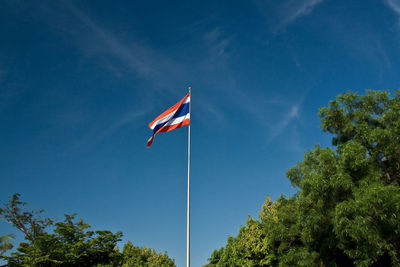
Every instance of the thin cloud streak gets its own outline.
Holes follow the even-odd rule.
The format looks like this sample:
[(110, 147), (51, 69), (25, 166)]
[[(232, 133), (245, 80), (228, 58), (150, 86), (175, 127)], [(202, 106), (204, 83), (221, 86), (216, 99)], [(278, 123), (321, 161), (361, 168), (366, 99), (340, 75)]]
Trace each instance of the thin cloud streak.
[(64, 153), (68, 154), (72, 151), (76, 152), (80, 150), (84, 147), (88, 147), (95, 146), (104, 139), (110, 136), (115, 133), (119, 130), (124, 127), (128, 127), (128, 125), (136, 125), (134, 122), (143, 116), (147, 114), (148, 110), (143, 109), (139, 111), (128, 111), (117, 118), (111, 122), (109, 126), (103, 127), (95, 127), (88, 131), (77, 141), (70, 146)]
[(388, 0), (386, 1), (389, 6), (390, 7), (391, 7), (393, 11), (395, 11), (400, 17), (400, 1), (398, 0)]
[(108, 136), (112, 134), (121, 128), (129, 124), (133, 124), (134, 121), (148, 113), (147, 112), (147, 110), (141, 110), (139, 111), (133, 111), (125, 113), (110, 126), (102, 131), (96, 138), (95, 141), (97, 142)]
[(278, 16), (278, 20), (273, 27), (273, 32), (283, 31), (291, 24), (295, 23), (299, 18), (310, 15), (314, 11), (315, 7), (326, 0), (293, 0), (281, 1), (276, 5), (270, 1), (260, 0), (256, 0), (256, 4), (261, 12), (266, 18), (270, 18), (272, 13)]
[(287, 9), (286, 16), (282, 22), (281, 24), (283, 28), (284, 27), (296, 21), (298, 18), (311, 14), (313, 10), (316, 6), (324, 1), (325, 0), (308, 0), (304, 1), (289, 1), (286, 6), (291, 7)]
[(398, 25), (400, 28), (400, 0), (387, 0), (385, 1), (390, 8), (397, 14), (398, 18)]
[(233, 38), (233, 37), (224, 38), (222, 37), (223, 33), (221, 28), (219, 27), (215, 27), (214, 29), (210, 31), (205, 33), (203, 38), (204, 38), (206, 44), (209, 48), (212, 53), (218, 57), (217, 59), (220, 60), (220, 57), (225, 57), (225, 58), (229, 57), (229, 53), (227, 53), (227, 48), (231, 45)]
[[(292, 105), (286, 113), (283, 112), (277, 115), (279, 123), (275, 124), (266, 121), (269, 121), (265, 116), (265, 104), (273, 105), (280, 108), (288, 105), (286, 98), (277, 96), (273, 99), (266, 99), (262, 96), (256, 97), (243, 90), (238, 84), (231, 70), (229, 62), (229, 53), (227, 53), (235, 40), (234, 36), (225, 36), (223, 29), (217, 26), (203, 34), (203, 39), (208, 50), (208, 56), (204, 58), (203, 64), (209, 69), (211, 65), (220, 77), (224, 77), (225, 86), (221, 85), (220, 90), (226, 91), (226, 97), (242, 110), (250, 115), (268, 134), (267, 140), (271, 141), (285, 132), (290, 123), (299, 118), (299, 110), (304, 97), (299, 102)], [(212, 110), (216, 113), (222, 112), (221, 108), (217, 105)], [(225, 118), (223, 116), (219, 118)]]
[(279, 123), (275, 125), (271, 132), (271, 134), (270, 138), (273, 139), (277, 137), (283, 133), (290, 123), (299, 118), (299, 116), (300, 104), (296, 104), (292, 106), (291, 107), (290, 109), (284, 117)]
[[(127, 67), (132, 70), (140, 77), (145, 79), (150, 80), (158, 85), (164, 85), (175, 78), (185, 76), (185, 70), (184, 66), (148, 46), (141, 44), (135, 39), (127, 45), (110, 32), (104, 28), (100, 27), (97, 23), (81, 10), (70, 2), (64, 2), (73, 15), (81, 21), (83, 25), (89, 29), (88, 36), (81, 36), (83, 40), (79, 40), (83, 45), (85, 38), (90, 38), (89, 44), (84, 47), (87, 51), (88, 55), (100, 55), (111, 56), (123, 63), (126, 67), (122, 67), (123, 69)], [(109, 61), (105, 67), (117, 69)], [(174, 94), (176, 91), (171, 89)], [(119, 71), (115, 71), (119, 75)]]

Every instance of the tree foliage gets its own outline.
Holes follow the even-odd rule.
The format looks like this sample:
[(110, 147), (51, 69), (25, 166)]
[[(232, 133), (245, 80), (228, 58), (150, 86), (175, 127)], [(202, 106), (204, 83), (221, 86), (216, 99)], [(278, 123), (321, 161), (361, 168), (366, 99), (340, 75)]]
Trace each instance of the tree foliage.
[(20, 200), (20, 194), (16, 193), (11, 198), (10, 202), (6, 204), (4, 209), (0, 209), (0, 219), (1, 219), (13, 225), (24, 234), (26, 239), (32, 241), (37, 237), (44, 233), (44, 229), (48, 226), (53, 224), (52, 220), (48, 218), (41, 218), (40, 215), (44, 210), (34, 211), (27, 211), (23, 208), (27, 203)]
[[(175, 266), (174, 261), (169, 258), (167, 254), (158, 254), (153, 250), (146, 248), (140, 248), (133, 246), (130, 241), (125, 245), (123, 253), (118, 250), (117, 243), (121, 240), (122, 232), (113, 233), (108, 230), (100, 230), (94, 231), (88, 230), (91, 226), (82, 220), (76, 220), (76, 214), (66, 215), (64, 221), (56, 222), (48, 218), (41, 218), (39, 214), (43, 211), (27, 211), (23, 208), (27, 203), (20, 201), (20, 194), (14, 194), (9, 203), (6, 204), (4, 209), (0, 209), (0, 219), (4, 220), (10, 223), (25, 234), (25, 242), (21, 242), (16, 251), (7, 256), (3, 255), (5, 251), (12, 248), (9, 238), (10, 236), (4, 236), (0, 238), (0, 258), (4, 259), (8, 261), (8, 266), (38, 266), (43, 267), (52, 266), (99, 266), (107, 267), (116, 266)], [(139, 254), (141, 261), (135, 261)]]
[(0, 236), (0, 255), (2, 255), (7, 251), (13, 248), (13, 246), (11, 242), (11, 240), (13, 237), (13, 235), (2, 235), (4, 236)]
[(123, 257), (122, 266), (125, 267), (176, 267), (174, 260), (170, 259), (167, 253), (163, 254), (162, 253), (158, 253), (153, 249), (145, 247), (140, 247), (134, 246), (129, 240), (128, 243), (124, 245), (123, 252)]
[[(366, 95), (358, 95), (350, 92), (340, 95), (319, 111), (322, 129), (332, 134), (332, 148), (323, 148), (317, 145), (314, 149), (305, 153), (303, 161), (287, 171), (287, 176), (293, 185), (298, 188), (298, 194), (289, 198), (281, 197), (272, 204), (268, 198), (260, 212), (259, 220), (248, 220), (245, 227), (241, 228), (237, 236), (228, 238), (227, 245), (219, 250), (215, 250), (209, 260), (209, 266), (262, 266), (257, 255), (261, 255), (268, 260), (262, 263), (268, 266), (400, 266), (400, 260), (400, 91), (396, 91), (394, 97), (390, 98), (389, 93), (381, 91), (367, 91)], [(251, 232), (252, 238), (243, 235), (243, 229), (255, 224), (261, 231)], [(250, 248), (253, 253), (238, 253), (243, 247)], [(224, 261), (228, 255), (232, 255), (230, 263)], [(254, 239), (259, 244), (253, 244)]]

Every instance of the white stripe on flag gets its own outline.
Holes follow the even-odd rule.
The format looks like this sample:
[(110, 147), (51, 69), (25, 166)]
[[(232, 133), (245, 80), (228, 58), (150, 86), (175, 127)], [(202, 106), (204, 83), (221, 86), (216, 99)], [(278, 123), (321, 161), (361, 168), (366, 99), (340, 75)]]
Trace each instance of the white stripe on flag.
[(171, 120), (162, 127), (169, 126), (170, 126), (181, 123), (182, 122), (186, 119), (190, 119), (190, 113), (189, 113), (184, 116), (180, 116), (182, 117), (175, 118)]
[(161, 124), (171, 119), (175, 114), (178, 109), (174, 111), (162, 118), (153, 123), (151, 127), (150, 128), (151, 130), (155, 130), (153, 129), (159, 124)]
[[(174, 115), (179, 108), (178, 106), (178, 109), (177, 109), (169, 114), (162, 118), (161, 118), (153, 123), (150, 128), (151, 130), (155, 130), (153, 129), (159, 124), (163, 123), (167, 121), (174, 116)], [(190, 95), (182, 104), (182, 105), (190, 102)]]

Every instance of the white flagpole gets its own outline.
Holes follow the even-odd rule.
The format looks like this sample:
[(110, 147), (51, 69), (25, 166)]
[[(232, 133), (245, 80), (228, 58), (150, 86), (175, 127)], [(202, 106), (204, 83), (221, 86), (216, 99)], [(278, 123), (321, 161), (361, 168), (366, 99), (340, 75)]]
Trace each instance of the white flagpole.
[(189, 105), (190, 123), (188, 129), (188, 169), (187, 188), (187, 267), (190, 267), (190, 149), (191, 145), (190, 143), (190, 139), (191, 133), (190, 135), (191, 122), (192, 118), (191, 117), (191, 87), (189, 87), (190, 99)]

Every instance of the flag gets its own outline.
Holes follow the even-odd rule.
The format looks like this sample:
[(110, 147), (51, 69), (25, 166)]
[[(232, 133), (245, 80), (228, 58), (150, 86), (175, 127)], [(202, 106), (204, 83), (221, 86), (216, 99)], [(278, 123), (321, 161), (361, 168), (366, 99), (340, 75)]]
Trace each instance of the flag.
[(153, 134), (147, 142), (147, 147), (150, 147), (154, 139), (155, 134), (162, 132), (167, 132), (181, 127), (185, 125), (190, 125), (190, 91), (184, 98), (157, 117), (149, 124), (150, 129), (153, 130)]

